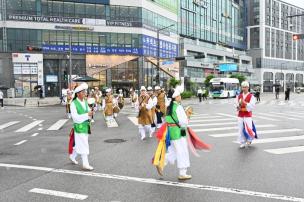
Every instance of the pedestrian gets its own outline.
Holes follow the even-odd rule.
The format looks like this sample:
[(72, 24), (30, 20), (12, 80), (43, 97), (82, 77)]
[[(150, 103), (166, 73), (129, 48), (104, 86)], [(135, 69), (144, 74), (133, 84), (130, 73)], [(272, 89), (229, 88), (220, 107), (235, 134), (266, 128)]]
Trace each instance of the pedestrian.
[(101, 111), (102, 105), (101, 107), (102, 103), (102, 93), (97, 86), (96, 88), (95, 86), (95, 94), (96, 106), (98, 111)]
[(256, 88), (256, 93), (255, 91), (257, 102), (260, 102), (260, 88), (258, 85)]
[(72, 154), (70, 154), (69, 158), (73, 164), (78, 165), (76, 158), (79, 155), (81, 155), (82, 161), (83, 164), (82, 169), (88, 171), (92, 171), (93, 167), (89, 164), (88, 158), (89, 152), (89, 145), (88, 138), (90, 133), (91, 133), (89, 120), (90, 120), (93, 114), (93, 112), (89, 110), (88, 101), (87, 103), (86, 96), (86, 92), (89, 86), (85, 83), (83, 83), (76, 88), (75, 87), (74, 93), (75, 91), (75, 96), (71, 104), (71, 114), (74, 124), (74, 135), (75, 145), (73, 148)]
[(164, 122), (164, 118), (166, 114), (167, 107), (169, 106), (170, 102), (167, 98), (167, 97), (163, 89), (162, 90), (160, 86), (155, 86), (155, 92), (157, 99), (156, 111), (157, 121), (157, 128), (160, 128), (163, 122)]
[(39, 89), (40, 100), (41, 99), (43, 98), (43, 90), (42, 85)]
[(131, 107), (134, 108), (135, 108), (136, 104), (138, 101), (138, 96), (136, 92), (132, 87), (130, 90)]
[(257, 137), (254, 124), (252, 118), (252, 110), (254, 109), (256, 100), (254, 96), (249, 92), (249, 84), (247, 81), (243, 81), (241, 85), (242, 86), (242, 90), (241, 94), (237, 97), (235, 105), (237, 107), (238, 115), (238, 121), (239, 135), (238, 140), (240, 144), (240, 148), (245, 148), (246, 145), (250, 146), (254, 138), (258, 138)]
[(139, 131), (141, 138), (141, 140), (144, 140), (146, 137), (146, 133), (151, 134), (151, 125), (152, 123), (151, 110), (153, 106), (152, 98), (151, 100), (150, 97), (147, 93), (146, 89), (143, 85), (140, 90), (141, 92), (139, 98), (138, 121), (138, 125)]
[(121, 88), (119, 91), (118, 99), (117, 102), (118, 100), (118, 105), (121, 111), (122, 108), (123, 110), (124, 104), (124, 96), (123, 91)]
[(67, 89), (67, 100), (66, 109), (66, 113), (69, 120), (71, 118), (71, 114), (70, 107), (71, 103), (73, 100), (73, 93), (75, 92), (71, 91), (73, 90)]
[(4, 100), (3, 102), (4, 95), (2, 91), (0, 89), (0, 98), (1, 108), (4, 109)]
[(203, 92), (203, 101), (206, 100), (207, 100), (207, 91), (205, 87), (204, 86), (203, 90), (202, 94)]
[(289, 86), (288, 86), (285, 92), (285, 101), (289, 100), (287, 101), (289, 101), (290, 97), (290, 92), (291, 90)]
[(199, 89), (197, 91), (197, 95), (199, 98), (199, 102), (203, 101), (202, 100), (203, 92), (200, 86)]
[(279, 99), (279, 94), (280, 90), (279, 86), (276, 86), (275, 91), (276, 100), (277, 99)]
[(153, 136), (154, 131), (155, 133), (156, 127), (156, 112), (157, 98), (153, 91), (153, 89), (150, 85), (147, 89), (147, 92), (149, 97), (149, 101), (153, 102), (152, 103), (151, 114), (150, 113), (152, 123), (151, 126), (151, 130), (149, 136), (151, 139)]

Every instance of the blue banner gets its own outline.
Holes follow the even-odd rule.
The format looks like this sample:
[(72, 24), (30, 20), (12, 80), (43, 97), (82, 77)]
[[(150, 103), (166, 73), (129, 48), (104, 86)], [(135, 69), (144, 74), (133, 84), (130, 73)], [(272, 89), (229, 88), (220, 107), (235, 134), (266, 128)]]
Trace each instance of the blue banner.
[[(163, 58), (173, 58), (178, 56), (178, 46), (177, 44), (162, 40), (161, 39), (159, 43), (160, 51), (160, 57)], [(157, 57), (157, 38), (152, 37), (144, 35), (143, 36), (142, 41), (143, 39), (143, 54), (147, 56), (150, 56)]]
[(236, 64), (230, 63), (232, 64), (219, 64), (219, 70), (222, 72), (231, 72), (238, 71), (238, 65)]
[[(74, 46), (73, 44), (72, 48), (72, 52), (74, 53), (91, 54), (108, 54), (127, 55), (143, 55), (143, 49), (141, 48), (129, 48), (109, 47), (89, 46)], [(42, 46), (44, 52), (69, 52), (69, 46), (67, 45), (50, 45), (46, 44)]]

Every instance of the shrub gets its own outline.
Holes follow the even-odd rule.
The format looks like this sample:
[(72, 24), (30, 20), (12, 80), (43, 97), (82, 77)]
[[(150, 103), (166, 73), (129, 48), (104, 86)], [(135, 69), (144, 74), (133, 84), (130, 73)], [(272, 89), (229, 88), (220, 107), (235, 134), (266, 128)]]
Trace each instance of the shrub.
[(182, 99), (191, 98), (193, 95), (194, 94), (190, 91), (184, 91), (181, 95)]

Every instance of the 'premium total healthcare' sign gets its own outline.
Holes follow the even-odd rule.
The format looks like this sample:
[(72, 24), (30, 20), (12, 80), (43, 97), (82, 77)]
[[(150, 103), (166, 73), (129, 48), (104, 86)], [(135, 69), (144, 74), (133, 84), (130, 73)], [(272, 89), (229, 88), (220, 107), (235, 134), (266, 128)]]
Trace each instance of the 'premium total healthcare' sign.
[(81, 18), (73, 18), (59, 17), (43, 16), (25, 15), (21, 15), (9, 14), (7, 18), (7, 20), (20, 21), (34, 22), (49, 23), (59, 23), (76, 24), (83, 24), (83, 19)]

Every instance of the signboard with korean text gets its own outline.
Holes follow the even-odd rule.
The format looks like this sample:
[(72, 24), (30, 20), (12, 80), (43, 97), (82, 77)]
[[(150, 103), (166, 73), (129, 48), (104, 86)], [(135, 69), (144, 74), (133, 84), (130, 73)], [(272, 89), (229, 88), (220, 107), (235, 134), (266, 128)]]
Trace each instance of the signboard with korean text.
[(238, 65), (233, 63), (229, 63), (231, 64), (219, 64), (219, 71), (222, 72), (233, 72), (238, 71)]

